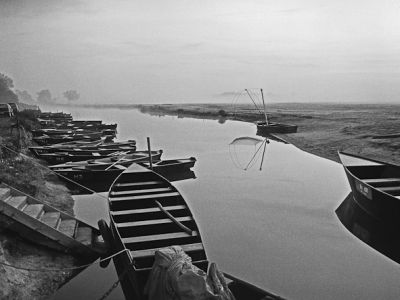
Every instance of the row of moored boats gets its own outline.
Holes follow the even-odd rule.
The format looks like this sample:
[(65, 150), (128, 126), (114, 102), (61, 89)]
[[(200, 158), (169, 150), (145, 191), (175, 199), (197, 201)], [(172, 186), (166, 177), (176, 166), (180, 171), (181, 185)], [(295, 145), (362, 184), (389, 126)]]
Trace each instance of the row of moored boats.
[[(44, 128), (34, 132), (35, 140), (41, 146), (33, 146), (29, 149), (36, 157), (47, 162), (50, 169), (68, 182), (72, 182), (99, 191), (108, 190), (110, 223), (99, 219), (99, 228), (109, 254), (120, 252), (113, 259), (120, 281), (126, 299), (146, 299), (153, 300), (165, 297), (174, 289), (173, 293), (191, 295), (193, 299), (201, 299), (196, 294), (214, 298), (229, 300), (238, 299), (260, 300), (281, 298), (238, 278), (218, 270), (215, 264), (209, 262), (198, 226), (183, 196), (170, 181), (196, 177), (191, 169), (197, 160), (193, 157), (180, 159), (162, 160), (163, 150), (151, 150), (149, 140), (147, 149), (137, 149), (135, 140), (113, 142), (117, 128), (98, 121), (74, 121), (70, 115), (59, 113), (55, 115), (48, 113), (40, 118)], [(176, 268), (172, 273), (171, 268)]]

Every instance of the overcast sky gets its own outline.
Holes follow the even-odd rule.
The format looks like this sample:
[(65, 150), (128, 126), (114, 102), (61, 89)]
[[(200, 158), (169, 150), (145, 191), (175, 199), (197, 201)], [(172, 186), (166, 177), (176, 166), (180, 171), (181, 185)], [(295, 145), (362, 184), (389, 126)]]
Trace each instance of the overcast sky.
[[(61, 97), (64, 90), (75, 89), (81, 93), (81, 102), (96, 103), (151, 103), (231, 101), (231, 93), (247, 88), (262, 87), (274, 102), (332, 101), (349, 102), (400, 102), (400, 2), (393, 0), (328, 0), (147, 0), (143, 1), (123, 0), (78, 0), (64, 1), (42, 0), (0, 0), (0, 71), (12, 77), (18, 90), (27, 90), (34, 95), (41, 89), (50, 89), (54, 96)], [(222, 94), (228, 97), (215, 97)]]

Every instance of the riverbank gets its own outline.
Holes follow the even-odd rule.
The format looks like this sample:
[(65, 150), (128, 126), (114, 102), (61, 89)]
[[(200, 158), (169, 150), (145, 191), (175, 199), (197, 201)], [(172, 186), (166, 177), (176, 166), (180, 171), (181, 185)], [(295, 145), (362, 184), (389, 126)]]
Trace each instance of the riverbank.
[[(364, 104), (302, 103), (268, 104), (268, 117), (271, 122), (278, 122), (298, 125), (298, 132), (293, 134), (279, 134), (278, 136), (293, 144), (304, 151), (338, 162), (337, 151), (341, 150), (389, 162), (400, 164), (400, 158), (397, 153), (400, 146), (400, 138), (375, 138), (376, 136), (400, 133), (400, 123), (398, 119), (400, 115), (400, 105), (388, 104)], [(262, 115), (255, 111), (253, 105), (209, 104), (163, 104), (159, 105), (138, 105), (138, 109), (145, 113), (160, 115), (174, 115), (182, 118), (185, 117), (214, 119), (222, 123), (226, 120), (236, 120), (248, 122), (253, 122), (257, 120), (262, 120)]]
[[(0, 118), (0, 142), (2, 146), (0, 152), (0, 181), (10, 185), (63, 211), (73, 213), (73, 200), (67, 188), (58, 180), (56, 176), (43, 167), (33, 158), (29, 158), (28, 147), (31, 143), (30, 128), (36, 126), (34, 119), (24, 115), (20, 120), (23, 128), (11, 130), (12, 121), (7, 118)], [(29, 242), (21, 238), (13, 232), (8, 230), (4, 223), (0, 228), (0, 262), (32, 269), (59, 269), (71, 267), (81, 263), (76, 259), (69, 255), (54, 251)], [(0, 299), (47, 299), (64, 283), (74, 274), (60, 271), (52, 272), (45, 272), (29, 271), (0, 265)], [(16, 154), (13, 150), (19, 151), (23, 154)], [(4, 221), (0, 216), (0, 222)]]

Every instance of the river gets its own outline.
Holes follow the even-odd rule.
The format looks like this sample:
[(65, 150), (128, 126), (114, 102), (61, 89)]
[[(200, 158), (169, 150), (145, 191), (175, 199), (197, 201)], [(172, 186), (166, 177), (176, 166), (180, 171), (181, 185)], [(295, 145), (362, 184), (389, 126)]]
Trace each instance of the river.
[[(398, 299), (400, 294), (400, 273), (399, 266), (360, 241), (346, 230), (337, 218), (334, 211), (350, 191), (342, 166), (336, 163), (304, 152), (292, 145), (271, 141), (266, 145), (264, 160), (260, 171), (263, 146), (252, 165), (244, 170), (259, 145), (228, 145), (236, 138), (246, 136), (255, 137), (256, 129), (254, 125), (241, 122), (229, 121), (223, 124), (216, 121), (166, 116), (152, 116), (133, 110), (103, 109), (63, 109), (72, 113), (74, 119), (101, 119), (107, 123), (118, 123), (118, 140), (135, 139), (139, 149), (146, 149), (146, 137), (150, 137), (152, 149), (164, 149), (163, 158), (181, 158), (193, 156), (198, 159), (193, 170), (197, 178), (174, 182), (188, 203), (197, 221), (210, 261), (216, 261), (220, 269), (288, 299)], [(106, 270), (96, 266), (86, 269), (59, 290), (55, 299), (97, 299), (117, 280), (114, 268), (111, 263)], [(94, 224), (101, 218), (107, 218), (106, 199), (82, 197), (76, 203), (75, 210), (76, 214)], [(118, 288), (110, 294), (110, 299), (123, 299), (122, 291)]]

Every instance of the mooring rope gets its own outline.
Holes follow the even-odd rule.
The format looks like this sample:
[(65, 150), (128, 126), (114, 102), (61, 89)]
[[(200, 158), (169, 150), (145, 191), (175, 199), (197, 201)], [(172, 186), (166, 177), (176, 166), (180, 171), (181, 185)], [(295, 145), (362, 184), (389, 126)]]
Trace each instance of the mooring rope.
[(124, 252), (129, 251), (129, 249), (123, 249), (118, 252), (111, 255), (107, 257), (91, 263), (79, 266), (56, 269), (46, 268), (30, 268), (22, 267), (10, 264), (4, 262), (0, 262), (0, 265), (11, 267), (17, 269), (29, 271), (47, 272), (68, 271), (69, 271), (81, 269), (88, 267), (97, 263), (101, 263), (102, 262), (110, 259)]

